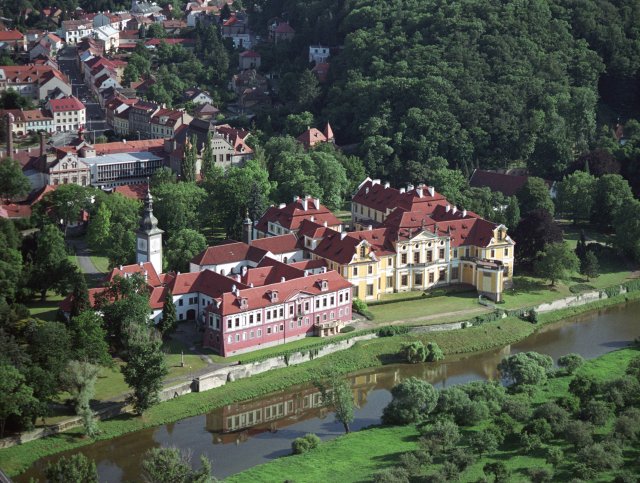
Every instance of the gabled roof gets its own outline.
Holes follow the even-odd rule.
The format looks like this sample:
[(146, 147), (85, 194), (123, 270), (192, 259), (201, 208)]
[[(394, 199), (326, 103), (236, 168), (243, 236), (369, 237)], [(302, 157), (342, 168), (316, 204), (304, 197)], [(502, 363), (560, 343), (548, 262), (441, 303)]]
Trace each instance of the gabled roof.
[(134, 274), (139, 274), (144, 276), (148, 284), (152, 286), (157, 286), (161, 285), (161, 281), (156, 271), (151, 262), (144, 262), (144, 263), (121, 266), (113, 268), (107, 277), (107, 281), (110, 282), (117, 276), (125, 278)]
[(240, 57), (249, 58), (259, 58), (261, 57), (259, 53), (256, 52), (251, 50), (247, 50), (239, 54)]
[(114, 187), (112, 191), (114, 193), (118, 193), (128, 198), (133, 199), (142, 200), (146, 197), (147, 189), (147, 184), (126, 184)]
[(308, 149), (319, 143), (327, 142), (328, 140), (326, 136), (322, 132), (315, 128), (308, 129), (299, 136), (296, 139), (301, 143)]
[(84, 110), (85, 108), (84, 104), (75, 97), (74, 96), (70, 96), (65, 98), (59, 99), (52, 99), (48, 101), (48, 105), (52, 112), (56, 113), (58, 112), (77, 111)]
[(276, 255), (295, 251), (300, 249), (299, 247), (298, 238), (293, 234), (285, 234), (285, 235), (269, 237), (253, 240), (250, 245), (264, 250)]
[(294, 33), (295, 33), (295, 30), (290, 26), (288, 22), (280, 22), (275, 29), (274, 32), (279, 34)]
[(470, 179), (469, 184), (472, 187), (479, 187), (477, 188), (487, 187), (493, 191), (497, 191), (502, 193), (506, 196), (514, 196), (524, 185), (529, 177), (525, 176), (520, 176), (475, 169)]
[(321, 204), (319, 199), (308, 197), (304, 199), (297, 198), (296, 200), (282, 207), (278, 206), (273, 206), (269, 208), (256, 224), (256, 228), (263, 233), (268, 233), (268, 222), (275, 223), (289, 230), (296, 231), (305, 219), (323, 224), (326, 220), (328, 226), (336, 226), (341, 225), (341, 221), (325, 206)]
[(0, 31), (0, 41), (14, 41), (23, 40), (24, 38), (24, 34), (17, 30), (9, 30), (5, 31)]
[(215, 265), (238, 262), (245, 260), (249, 260), (258, 263), (262, 260), (267, 253), (267, 251), (260, 248), (247, 245), (246, 243), (231, 240), (220, 245), (206, 248), (204, 251), (194, 257), (191, 261), (191, 263), (202, 266), (205, 265)]

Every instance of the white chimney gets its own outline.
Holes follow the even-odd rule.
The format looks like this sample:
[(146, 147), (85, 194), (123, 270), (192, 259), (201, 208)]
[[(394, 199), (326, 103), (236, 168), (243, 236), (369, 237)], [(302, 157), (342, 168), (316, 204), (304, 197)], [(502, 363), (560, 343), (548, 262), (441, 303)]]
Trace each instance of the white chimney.
[(284, 203), (280, 203), (279, 205), (279, 209), (282, 209), (286, 207), (286, 204)]
[(323, 224), (324, 227), (328, 227), (328, 222), (325, 220)]
[(404, 189), (406, 188), (403, 187), (399, 188), (399, 190), (400, 194), (404, 194), (406, 190)]
[(248, 271), (246, 266), (243, 266), (242, 269), (242, 276), (246, 276), (247, 272)]
[(448, 203), (445, 207), (445, 212), (448, 213), (451, 209), (451, 207)]
[(428, 191), (431, 197), (433, 197), (435, 194), (435, 190), (433, 186), (429, 186), (428, 189)]
[(319, 198), (315, 198), (314, 200), (313, 198), (313, 202), (316, 210), (319, 210), (320, 208), (320, 200)]
[(368, 188), (370, 187), (366, 187), (365, 192), (365, 194), (368, 194), (370, 189)]
[(452, 214), (456, 214), (457, 210), (457, 208), (455, 205), (452, 210)]
[(344, 240), (347, 235), (347, 232), (341, 232), (340, 235), (340, 239), (343, 240)]
[(467, 211), (465, 208), (462, 213), (463, 218), (467, 216)]
[(315, 217), (313, 214), (310, 218), (311, 223), (312, 222), (315, 222)]
[(236, 285), (234, 283), (231, 288), (231, 292), (235, 294), (235, 293), (237, 289)]
[(323, 272), (321, 273), (325, 273), (327, 272), (327, 268), (323, 266), (321, 270)]
[(408, 183), (407, 186), (407, 191), (410, 191), (414, 189), (414, 185), (410, 183)]
[(280, 278), (282, 279), (279, 281), (284, 282), (286, 281), (286, 279), (284, 276)]
[(423, 188), (419, 187), (416, 190), (416, 192), (419, 198), (422, 198), (423, 196)]
[(303, 207), (303, 210), (306, 211), (307, 211), (308, 207), (308, 200), (305, 196), (305, 198), (302, 203)]
[(373, 227), (371, 226), (373, 225), (368, 225), (367, 228), (368, 231), (371, 231)]
[(250, 288), (253, 288), (254, 286), (253, 282), (250, 283)]
[(143, 267), (143, 262), (139, 262), (139, 266), (142, 267)]
[(122, 271), (123, 269), (123, 265), (119, 265), (119, 270)]
[(293, 197), (293, 202), (295, 202), (299, 200), (299, 196), (295, 195)]
[(306, 278), (309, 274), (309, 271), (308, 270), (304, 270), (304, 275)]
[(384, 183), (384, 188), (386, 189), (390, 187), (390, 183), (388, 181)]
[(380, 179), (376, 179), (372, 180), (372, 185), (379, 185), (381, 181)]

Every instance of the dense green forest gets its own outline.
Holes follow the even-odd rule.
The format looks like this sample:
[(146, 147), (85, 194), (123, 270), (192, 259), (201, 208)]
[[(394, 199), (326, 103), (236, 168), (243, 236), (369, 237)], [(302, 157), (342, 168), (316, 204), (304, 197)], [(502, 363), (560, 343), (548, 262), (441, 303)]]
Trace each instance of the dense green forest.
[(427, 179), (434, 158), (442, 157), (468, 174), (473, 167), (502, 167), (516, 163), (526, 164), (535, 175), (559, 179), (573, 160), (600, 145), (601, 127), (616, 121), (617, 116), (633, 116), (638, 112), (637, 88), (640, 6), (632, 1), (529, 0), (514, 2), (465, 0), (454, 2), (439, 0), (418, 1), (396, 0), (385, 2), (369, 0), (335, 1), (280, 0), (257, 2), (249, 9), (255, 30), (264, 31), (270, 17), (285, 16), (297, 30), (289, 54), (303, 55), (303, 46), (313, 43), (344, 47), (331, 61), (331, 81), (316, 97), (313, 110), (317, 117), (331, 120), (340, 144), (356, 143), (370, 173), (396, 181)]

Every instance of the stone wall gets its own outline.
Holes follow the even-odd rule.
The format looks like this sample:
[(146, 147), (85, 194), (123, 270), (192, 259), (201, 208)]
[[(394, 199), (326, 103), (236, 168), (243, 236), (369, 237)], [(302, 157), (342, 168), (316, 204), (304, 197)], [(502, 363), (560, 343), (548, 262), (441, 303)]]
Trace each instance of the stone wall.
[[(606, 292), (598, 290), (596, 291), (585, 292), (574, 296), (571, 296), (551, 302), (541, 304), (534, 308), (536, 312), (541, 313), (559, 310), (571, 307), (579, 306), (609, 298)], [(618, 291), (611, 296), (614, 296), (626, 293), (627, 289), (621, 285)]]

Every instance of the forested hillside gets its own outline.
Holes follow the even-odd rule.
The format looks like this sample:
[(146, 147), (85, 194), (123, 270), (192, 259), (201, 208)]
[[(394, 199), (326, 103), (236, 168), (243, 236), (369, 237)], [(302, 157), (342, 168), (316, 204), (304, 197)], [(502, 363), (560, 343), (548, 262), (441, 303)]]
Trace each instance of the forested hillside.
[[(252, 9), (254, 26), (264, 29), (268, 19), (278, 15), (286, 17), (296, 28), (298, 46), (316, 42), (345, 46), (340, 54), (331, 58), (331, 82), (316, 104), (316, 114), (333, 122), (340, 144), (360, 143), (360, 152), (370, 172), (395, 181), (427, 179), (434, 158), (441, 157), (468, 173), (474, 166), (499, 167), (522, 160), (536, 175), (559, 178), (572, 160), (598, 145), (597, 136), (606, 119), (597, 116), (602, 110), (610, 116), (636, 114), (636, 110), (640, 7), (632, 0), (611, 2), (590, 0), (521, 1), (435, 0), (354, 0), (340, 3), (333, 0), (282, 0), (262, 2)], [(598, 101), (603, 98), (609, 105), (604, 111)]]

